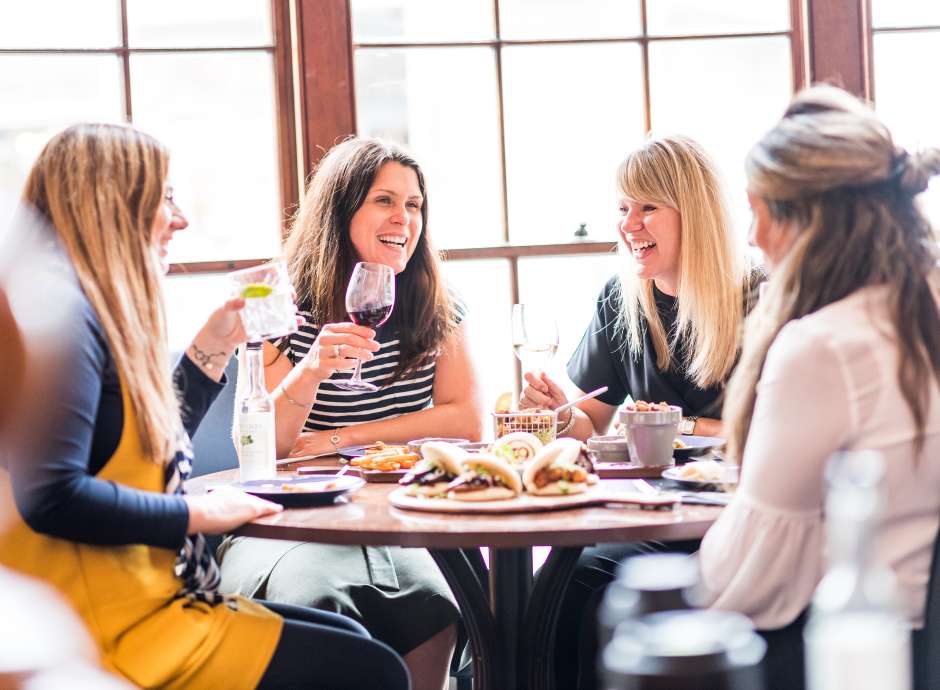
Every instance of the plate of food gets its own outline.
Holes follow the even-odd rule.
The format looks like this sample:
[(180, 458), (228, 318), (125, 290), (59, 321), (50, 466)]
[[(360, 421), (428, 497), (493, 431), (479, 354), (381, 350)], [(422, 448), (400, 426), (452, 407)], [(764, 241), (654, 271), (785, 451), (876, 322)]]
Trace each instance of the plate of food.
[(364, 484), (362, 479), (356, 477), (355, 476), (312, 476), (256, 480), (234, 483), (230, 485), (245, 492), (280, 504), (286, 507), (294, 507), (332, 504), (339, 497), (361, 488)]
[(389, 495), (389, 501), (395, 507), (426, 512), (491, 514), (547, 511), (612, 503), (624, 503), (652, 509), (670, 509), (679, 500), (673, 495), (648, 496), (635, 492), (606, 492), (598, 489), (598, 479), (581, 443), (572, 439), (559, 439), (540, 450), (522, 469), (493, 453), (472, 455), (450, 444), (429, 444), (422, 447), (424, 458), (401, 482), (402, 487)]
[(726, 443), (726, 439), (718, 437), (713, 437), (690, 435), (681, 435), (676, 437), (673, 444), (673, 454), (675, 459), (680, 462), (684, 462), (693, 457), (702, 455), (709, 451), (722, 446)]
[(360, 476), (367, 481), (389, 483), (396, 482), (411, 470), (420, 457), (418, 453), (410, 451), (406, 445), (393, 445), (379, 442), (366, 446), (359, 446), (341, 449), (339, 454), (347, 459), (352, 467), (358, 471)]
[(680, 467), (673, 467), (666, 470), (662, 473), (662, 477), (690, 490), (708, 491), (713, 490), (721, 490), (728, 485), (736, 485), (738, 481), (738, 467), (711, 460), (689, 462)]
[(378, 441), (370, 444), (350, 446), (340, 448), (335, 452), (342, 458), (349, 459), (376, 454), (382, 454), (391, 451), (402, 453), (410, 452), (405, 444), (394, 444)]

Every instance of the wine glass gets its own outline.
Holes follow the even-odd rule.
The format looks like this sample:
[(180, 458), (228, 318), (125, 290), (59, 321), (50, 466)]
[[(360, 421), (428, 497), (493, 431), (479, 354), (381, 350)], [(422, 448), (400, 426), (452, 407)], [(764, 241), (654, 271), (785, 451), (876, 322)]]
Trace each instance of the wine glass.
[[(358, 325), (375, 328), (384, 323), (390, 316), (394, 305), (395, 293), (395, 276), (393, 270), (387, 265), (365, 262), (359, 262), (355, 266), (346, 291), (346, 309), (352, 321)], [(350, 379), (335, 381), (333, 385), (343, 390), (366, 391), (377, 391), (378, 387), (361, 379), (361, 360), (357, 359), (354, 373)]]
[(557, 350), (559, 342), (558, 325), (553, 313), (550, 309), (530, 304), (514, 304), (512, 310), (512, 334), (514, 351), (526, 370), (541, 369), (548, 365)]

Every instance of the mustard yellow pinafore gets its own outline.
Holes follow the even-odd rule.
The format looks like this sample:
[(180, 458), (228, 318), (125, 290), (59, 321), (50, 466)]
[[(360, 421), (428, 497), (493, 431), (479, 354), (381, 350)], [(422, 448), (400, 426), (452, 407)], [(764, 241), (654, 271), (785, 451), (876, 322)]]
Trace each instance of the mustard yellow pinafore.
[[(176, 551), (144, 545), (96, 546), (67, 541), (33, 532), (15, 511), (0, 529), (0, 564), (49, 583), (66, 596), (86, 624), (99, 649), (104, 666), (142, 688), (251, 690), (259, 683), (280, 637), (282, 619), (262, 606), (238, 596), (236, 610), (224, 604), (212, 605), (174, 597), (183, 584), (174, 572)], [(164, 468), (144, 457), (134, 414), (125, 389), (123, 396), (124, 424), (119, 446), (97, 477), (142, 490), (164, 493)], [(0, 466), (0, 504), (14, 505), (8, 471)]]

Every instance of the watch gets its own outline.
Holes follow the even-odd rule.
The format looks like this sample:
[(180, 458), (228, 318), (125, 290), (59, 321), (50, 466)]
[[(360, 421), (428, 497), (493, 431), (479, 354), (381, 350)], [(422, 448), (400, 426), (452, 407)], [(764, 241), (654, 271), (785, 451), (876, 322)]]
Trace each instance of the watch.
[(339, 449), (339, 445), (341, 441), (340, 435), (335, 433), (329, 437), (329, 441), (333, 446), (334, 450), (338, 455)]
[(696, 416), (683, 417), (678, 426), (679, 435), (693, 435), (698, 417)]

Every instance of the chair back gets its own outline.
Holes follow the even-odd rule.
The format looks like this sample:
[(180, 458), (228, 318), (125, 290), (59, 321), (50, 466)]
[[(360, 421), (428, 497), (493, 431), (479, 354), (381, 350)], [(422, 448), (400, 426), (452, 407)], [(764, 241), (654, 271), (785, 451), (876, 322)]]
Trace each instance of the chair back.
[(232, 357), (225, 371), (228, 383), (215, 400), (199, 426), (192, 440), (194, 453), (193, 476), (199, 476), (219, 471), (238, 468), (237, 455), (232, 436), (232, 431), (238, 363), (237, 358)]
[(922, 630), (916, 631), (913, 637), (914, 665), (914, 689), (919, 690), (940, 690), (940, 538), (935, 539), (927, 590), (927, 597)]

